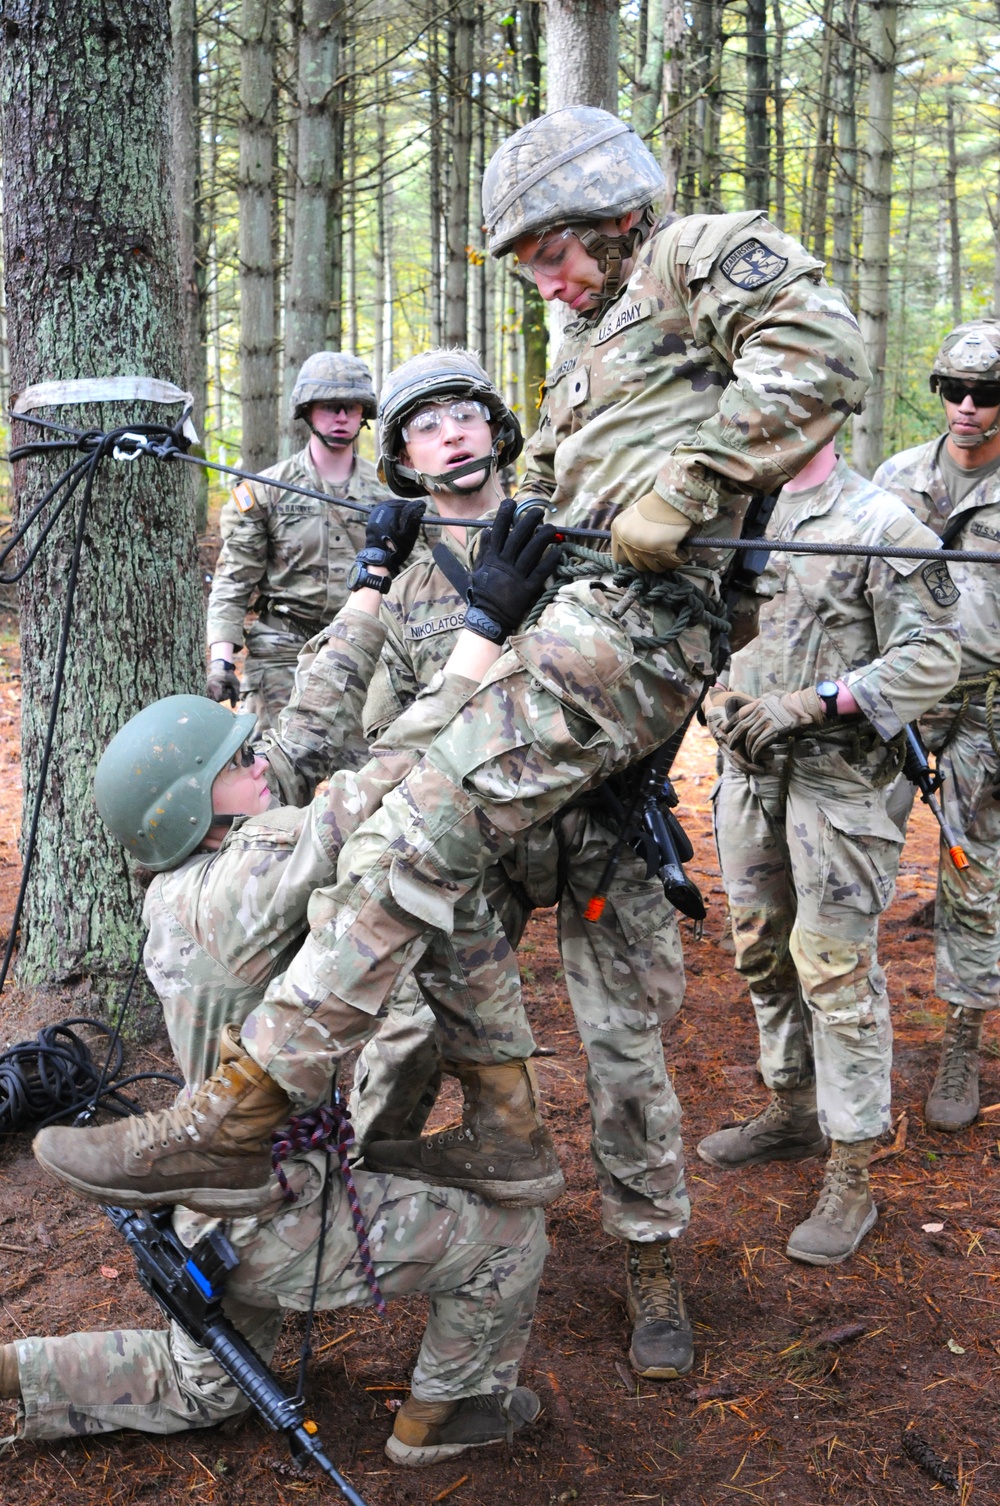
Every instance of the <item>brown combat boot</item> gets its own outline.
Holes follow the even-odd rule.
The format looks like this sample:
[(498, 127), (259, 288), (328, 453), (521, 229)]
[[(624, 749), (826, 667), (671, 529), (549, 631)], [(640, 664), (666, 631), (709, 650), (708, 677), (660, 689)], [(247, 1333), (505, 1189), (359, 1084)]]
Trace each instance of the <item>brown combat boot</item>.
[(777, 1160), (797, 1160), (819, 1155), (827, 1149), (827, 1142), (818, 1122), (815, 1084), (807, 1088), (773, 1091), (768, 1106), (748, 1120), (712, 1133), (698, 1144), (697, 1153), (705, 1162), (726, 1169), (736, 1169), (748, 1165)]
[(834, 1141), (819, 1199), (811, 1216), (793, 1230), (786, 1247), (788, 1257), (814, 1265), (827, 1266), (844, 1260), (858, 1249), (865, 1235), (877, 1222), (878, 1212), (870, 1194), (868, 1164), (876, 1140), (871, 1139), (851, 1144)]
[(48, 1127), (33, 1140), (34, 1157), (54, 1176), (95, 1201), (134, 1208), (177, 1203), (208, 1215), (233, 1216), (255, 1213), (281, 1198), (272, 1176), (270, 1153), (271, 1132), (290, 1116), (290, 1103), (284, 1091), (247, 1055), (233, 1026), (227, 1026), (222, 1036), (219, 1068), (186, 1100), (173, 1107), (94, 1128)]
[(629, 1355), (630, 1364), (635, 1373), (645, 1378), (674, 1379), (687, 1374), (693, 1366), (693, 1339), (691, 1326), (675, 1271), (672, 1240), (660, 1242), (629, 1241), (626, 1260), (626, 1301), (628, 1316), (633, 1326)]
[(538, 1086), (533, 1064), (522, 1060), (494, 1066), (458, 1062), (442, 1063), (443, 1068), (461, 1081), (464, 1095), (462, 1126), (419, 1139), (378, 1141), (365, 1149), (364, 1166), (371, 1171), (393, 1174), (473, 1191), (490, 1201), (509, 1207), (545, 1206), (561, 1194), (565, 1185), (555, 1149), (538, 1112)]
[(979, 1112), (978, 1056), (984, 1013), (981, 1009), (949, 1006), (940, 1060), (935, 1079), (925, 1104), (925, 1119), (929, 1128), (942, 1131), (955, 1132), (973, 1124)]
[(385, 1447), (385, 1453), (393, 1462), (410, 1467), (424, 1467), (459, 1455), (470, 1449), (510, 1440), (514, 1433), (537, 1418), (541, 1407), (538, 1397), (527, 1387), (518, 1387), (506, 1395), (477, 1395), (453, 1401), (423, 1401), (410, 1396), (397, 1414), (392, 1434)]

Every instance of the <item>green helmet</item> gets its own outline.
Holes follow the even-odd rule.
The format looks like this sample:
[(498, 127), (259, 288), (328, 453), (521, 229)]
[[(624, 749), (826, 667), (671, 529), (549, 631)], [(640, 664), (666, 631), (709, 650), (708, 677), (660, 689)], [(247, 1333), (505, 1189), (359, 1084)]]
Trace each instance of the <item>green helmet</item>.
[[(517, 238), (527, 234), (536, 235), (555, 226), (594, 223), (647, 206), (665, 187), (665, 178), (652, 154), (632, 127), (605, 110), (587, 106), (572, 106), (545, 114), (523, 126), (501, 145), (490, 160), (483, 179), (482, 200), (490, 254), (497, 258), (509, 252)], [(587, 247), (598, 261), (604, 246)], [(618, 240), (622, 237), (597, 237), (601, 240)]]
[(211, 792), (213, 781), (257, 727), (256, 715), (235, 715), (208, 698), (194, 695), (175, 695), (157, 701), (130, 719), (112, 740), (98, 764), (94, 782), (95, 801), (101, 818), (135, 861), (156, 872), (174, 868), (198, 846), (211, 826), (213, 814)]
[(408, 415), (426, 403), (453, 397), (476, 399), (484, 403), (498, 429), (489, 459), (491, 468), (512, 463), (523, 449), (523, 435), (517, 418), (506, 405), (474, 352), (460, 348), (427, 351), (407, 361), (391, 372), (383, 384), (378, 410), (379, 476), (399, 497), (418, 497), (435, 485), (454, 490), (453, 481), (483, 468), (482, 460), (472, 460), (444, 474), (425, 476), (401, 464), (398, 457), (403, 445), (401, 429)]
[(298, 419), (309, 405), (317, 401), (338, 401), (361, 404), (363, 418), (373, 418), (376, 411), (376, 400), (371, 372), (365, 363), (356, 356), (342, 352), (322, 351), (309, 356), (301, 367), (291, 395), (291, 418)]
[(959, 379), (969, 383), (1000, 380), (1000, 321), (989, 317), (960, 324), (946, 336), (933, 362), (930, 378), (930, 391), (937, 392), (942, 377)]

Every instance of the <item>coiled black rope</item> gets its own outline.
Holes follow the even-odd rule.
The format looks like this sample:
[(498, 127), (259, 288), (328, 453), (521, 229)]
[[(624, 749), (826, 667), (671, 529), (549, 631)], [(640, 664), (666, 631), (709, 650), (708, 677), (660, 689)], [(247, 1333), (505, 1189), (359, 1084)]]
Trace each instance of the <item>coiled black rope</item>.
[[(88, 1113), (95, 1104), (121, 1118), (144, 1110), (122, 1090), (138, 1082), (157, 1079), (182, 1087), (182, 1079), (163, 1072), (143, 1072), (121, 1077), (125, 1048), (108, 1025), (92, 1018), (76, 1017), (41, 1029), (36, 1039), (17, 1043), (0, 1055), (0, 1134), (39, 1129), (50, 1123)], [(92, 1055), (90, 1047), (74, 1027), (84, 1027), (112, 1043), (109, 1059), (99, 1068)]]

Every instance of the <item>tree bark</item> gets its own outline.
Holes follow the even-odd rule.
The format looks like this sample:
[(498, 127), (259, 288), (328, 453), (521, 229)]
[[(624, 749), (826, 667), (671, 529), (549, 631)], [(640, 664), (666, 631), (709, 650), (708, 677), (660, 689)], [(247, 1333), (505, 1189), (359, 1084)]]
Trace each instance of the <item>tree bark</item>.
[(784, 20), (780, 0), (773, 0), (772, 9), (774, 32), (772, 91), (774, 106), (775, 180), (775, 221), (779, 228), (784, 229), (786, 221), (786, 178), (784, 162), (785, 142), (784, 115), (783, 58), (785, 34)]
[(240, 367), (243, 466), (256, 472), (274, 463), (278, 447), (278, 409), (276, 387), (276, 340), (273, 259), (272, 186), (275, 150), (273, 95), (274, 73), (273, 19), (271, 0), (241, 0), (239, 165)]
[(892, 193), (892, 142), (895, 47), (898, 0), (870, 0), (868, 122), (862, 210), (862, 250), (859, 280), (859, 322), (873, 374), (873, 383), (867, 397), (865, 412), (854, 419), (853, 461), (862, 475), (871, 476), (882, 459), (885, 403), (885, 369), (888, 309), (889, 236)]
[[(170, 104), (170, 128), (173, 147), (173, 195), (178, 234), (184, 387), (192, 392), (194, 402), (192, 418), (202, 444), (205, 436), (207, 378), (207, 327), (205, 227), (201, 206), (199, 107), (199, 75), (195, 0), (171, 0), (170, 16), (173, 45)], [(196, 491), (196, 519), (199, 533), (207, 527), (208, 472), (194, 472)]]
[(746, 147), (745, 208), (768, 210), (769, 204), (769, 133), (767, 113), (768, 89), (768, 67), (766, 30), (767, 0), (747, 0), (747, 40), (745, 118)]
[(812, 205), (812, 239), (814, 256), (825, 261), (829, 180), (833, 154), (831, 95), (831, 75), (835, 41), (833, 22), (833, 0), (824, 0), (822, 19), (821, 67), (817, 119), (817, 133), (814, 159)]
[(857, 172), (856, 105), (856, 54), (858, 17), (857, 0), (844, 0), (841, 19), (841, 36), (838, 59), (836, 100), (837, 118), (837, 146), (834, 191), (832, 280), (853, 303), (853, 258), (854, 190)]
[(443, 187), (445, 154), (443, 141), (444, 127), (441, 100), (440, 34), (437, 0), (430, 0), (428, 59), (428, 71), (430, 96), (429, 146), (430, 284), (430, 312), (431, 344), (436, 347), (441, 345), (443, 333), (442, 289), (443, 285)]
[(663, 139), (661, 163), (666, 181), (664, 196), (665, 209), (668, 213), (675, 211), (683, 170), (687, 112), (682, 109), (684, 98), (685, 54), (685, 14), (682, 0), (665, 0), (664, 25), (664, 54), (662, 88), (663, 114)]
[(644, 51), (642, 56), (641, 67), (633, 95), (632, 124), (637, 133), (650, 145), (652, 140), (662, 91), (664, 56), (664, 0), (649, 0)]
[(550, 111), (572, 105), (587, 104), (618, 113), (618, 7), (614, 0), (546, 0), (547, 34), (547, 106)]
[(945, 87), (946, 131), (946, 159), (945, 192), (949, 233), (948, 240), (949, 287), (953, 324), (958, 325), (962, 320), (962, 271), (961, 244), (957, 188), (958, 166), (953, 88), (949, 82)]
[[(521, 289), (522, 309), (522, 337), (525, 393), (524, 400), (523, 427), (528, 435), (537, 429), (540, 395), (548, 364), (548, 332), (545, 302), (534, 285), (523, 284)], [(520, 10), (525, 103), (525, 119), (535, 119), (542, 113), (541, 64), (541, 7), (537, 0), (529, 0)]]
[(306, 357), (326, 347), (332, 283), (332, 198), (334, 193), (335, 133), (330, 100), (338, 70), (342, 0), (304, 0), (298, 56), (298, 160), (295, 187), (295, 220), (286, 301), (282, 401), (285, 442), (289, 452), (300, 446), (301, 432), (290, 411), (290, 398), (298, 372)]
[[(169, 0), (108, 0), (76, 12), (71, 26), (57, 0), (25, 0), (6, 16), (0, 79), (7, 293), (13, 380), (18, 391), (39, 380), (141, 374), (183, 383), (176, 228), (169, 184), (171, 161), (164, 69), (170, 70)], [(108, 461), (99, 472), (86, 534), (55, 741), (22, 926), (18, 974), (23, 985), (90, 984), (86, 1013), (106, 1010), (137, 952), (140, 934), (124, 854), (97, 817), (92, 798), (93, 766), (113, 734), (137, 709), (165, 693), (199, 690), (203, 678), (201, 604), (190, 468), (145, 457), (130, 465)], [(35, 798), (75, 529), (73, 504), (57, 523), (20, 587), (23, 681), (22, 759), (25, 821)], [(178, 410), (132, 402), (41, 409), (41, 416), (86, 429), (180, 416)], [(14, 468), (15, 511), (20, 517), (62, 469), (66, 456), (20, 461)], [(15, 423), (15, 443), (38, 433)]]
[(469, 202), (471, 169), (472, 123), (471, 81), (474, 57), (475, 13), (471, 0), (456, 0), (448, 19), (448, 94), (449, 98), (447, 202), (445, 208), (446, 252), (444, 329), (446, 346), (464, 346), (468, 345), (468, 288)]

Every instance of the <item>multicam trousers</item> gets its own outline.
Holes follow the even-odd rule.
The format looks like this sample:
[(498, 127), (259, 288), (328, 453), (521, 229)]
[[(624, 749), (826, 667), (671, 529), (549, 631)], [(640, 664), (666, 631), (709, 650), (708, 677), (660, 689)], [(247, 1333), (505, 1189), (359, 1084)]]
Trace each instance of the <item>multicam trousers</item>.
[[(546, 1246), (542, 1211), (502, 1209), (467, 1192), (358, 1171), (356, 1178), (380, 1285), (387, 1299), (422, 1291), (431, 1297), (428, 1320), (412, 1378), (412, 1394), (428, 1401), (512, 1390), (529, 1334)], [(249, 1404), (211, 1356), (173, 1324), (169, 1330), (119, 1330), (17, 1340), (22, 1409), (19, 1433), (23, 1438), (46, 1439), (108, 1432), (125, 1427), (162, 1434), (209, 1426), (245, 1411)], [(277, 1341), (284, 1309), (306, 1310), (314, 1276), (322, 1178), (314, 1165), (307, 1190), (295, 1205), (269, 1222), (242, 1218), (229, 1227), (242, 1261), (229, 1280), (225, 1305), (228, 1316), (267, 1360)], [(357, 1245), (339, 1174), (334, 1185), (318, 1297), (320, 1309), (367, 1305), (372, 1300), (357, 1257)], [(207, 1223), (181, 1210), (177, 1216), (180, 1237), (192, 1243)]]
[(783, 754), (776, 755), (773, 775), (747, 777), (727, 759), (714, 796), (715, 837), (733, 925), (737, 969), (748, 983), (758, 1023), (764, 1080), (771, 1089), (796, 1089), (816, 1083), (820, 1124), (831, 1138), (850, 1143), (879, 1136), (889, 1125), (892, 1032), (884, 974), (877, 960), (878, 917), (892, 899), (903, 836), (886, 814), (886, 791), (875, 787), (881, 754), (862, 755), (853, 766), (826, 742), (800, 742), (790, 768), (782, 778)]
[[(596, 925), (582, 915), (600, 880), (614, 838), (589, 812), (575, 809), (559, 820), (565, 883), (558, 901), (559, 944), (567, 990), (587, 1060), (587, 1090), (592, 1122), (591, 1152), (601, 1193), (603, 1227), (611, 1236), (628, 1240), (663, 1240), (678, 1237), (688, 1225), (690, 1208), (684, 1181), (681, 1110), (665, 1067), (661, 1029), (680, 1009), (684, 988), (683, 956), (676, 913), (666, 901), (659, 880), (645, 878), (645, 864), (627, 848), (622, 852), (603, 917)], [(433, 1014), (426, 1004), (411, 1000), (391, 1005), (386, 1021), (358, 1059), (351, 1108), (359, 1140), (418, 1134), (432, 1105), (440, 1073)], [(524, 887), (539, 884), (538, 865), (527, 853), (520, 872), (509, 861), (494, 867), (486, 877), (485, 895), (499, 913), (509, 939), (517, 945), (529, 914)], [(556, 882), (538, 901), (551, 904), (559, 888)], [(556, 842), (550, 839), (545, 849), (557, 856)]]
[[(482, 893), (482, 876), (528, 829), (554, 816), (578, 794), (655, 749), (680, 725), (695, 699), (708, 663), (707, 632), (694, 628), (677, 642), (652, 649), (638, 647), (633, 636), (660, 636), (673, 622), (672, 608), (631, 605), (617, 621), (609, 613), (624, 593), (607, 585), (586, 583), (564, 588), (533, 630), (514, 640), (484, 683), (438, 736), (419, 765), (343, 847), (336, 886), (314, 895), (310, 907), (311, 934), (289, 968), (244, 1025), (243, 1044), (298, 1104), (320, 1101), (359, 1013), (376, 1017), (399, 978), (418, 964), (431, 939), (469, 925), (468, 900)], [(534, 1046), (519, 997), (509, 993), (494, 1005), (481, 1000), (474, 1017), (452, 1005), (448, 1054), (472, 1062), (523, 1059)]]

